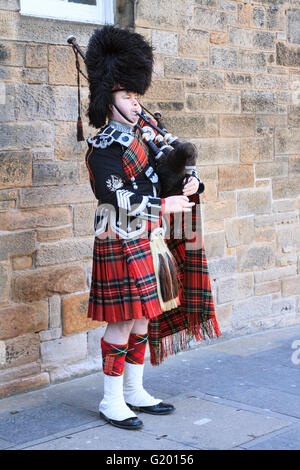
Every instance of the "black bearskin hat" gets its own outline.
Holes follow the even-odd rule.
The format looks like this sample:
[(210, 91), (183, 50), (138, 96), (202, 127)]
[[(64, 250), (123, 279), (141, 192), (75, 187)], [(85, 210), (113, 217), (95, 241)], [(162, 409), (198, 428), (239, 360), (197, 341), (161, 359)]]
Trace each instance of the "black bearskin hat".
[(87, 69), (89, 82), (90, 100), (87, 115), (89, 119), (89, 124), (96, 128), (100, 128), (105, 124), (106, 118), (109, 112), (109, 107), (113, 102), (113, 89), (121, 88), (142, 95), (146, 92), (151, 82), (153, 62), (153, 49), (141, 35), (127, 30), (108, 25), (100, 29), (96, 29), (90, 38), (87, 49), (85, 62)]

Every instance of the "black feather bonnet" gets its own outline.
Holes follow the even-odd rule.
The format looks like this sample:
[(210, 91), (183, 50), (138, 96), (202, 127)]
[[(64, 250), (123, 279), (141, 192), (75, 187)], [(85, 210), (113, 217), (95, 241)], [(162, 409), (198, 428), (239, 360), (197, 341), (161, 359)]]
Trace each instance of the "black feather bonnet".
[(90, 100), (87, 115), (89, 119), (89, 124), (96, 128), (100, 128), (105, 124), (107, 116), (109, 112), (109, 107), (113, 102), (113, 90), (123, 89), (143, 95), (149, 87), (151, 82), (153, 62), (153, 49), (143, 37), (142, 35), (112, 26), (107, 25), (102, 28), (95, 30), (89, 41), (85, 61), (87, 69), (89, 82)]

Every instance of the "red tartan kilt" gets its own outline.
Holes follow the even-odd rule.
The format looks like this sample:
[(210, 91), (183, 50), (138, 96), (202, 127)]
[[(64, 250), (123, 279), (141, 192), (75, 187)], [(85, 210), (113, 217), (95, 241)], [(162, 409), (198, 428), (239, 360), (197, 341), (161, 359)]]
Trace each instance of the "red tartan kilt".
[(92, 277), (88, 309), (88, 317), (98, 321), (115, 322), (134, 319), (145, 318), (149, 319), (154, 318), (162, 312), (160, 311), (156, 314), (153, 308), (150, 308), (150, 304), (142, 302), (134, 277), (129, 272), (122, 245), (120, 239), (107, 237), (103, 239), (95, 237), (93, 255), (93, 262)]

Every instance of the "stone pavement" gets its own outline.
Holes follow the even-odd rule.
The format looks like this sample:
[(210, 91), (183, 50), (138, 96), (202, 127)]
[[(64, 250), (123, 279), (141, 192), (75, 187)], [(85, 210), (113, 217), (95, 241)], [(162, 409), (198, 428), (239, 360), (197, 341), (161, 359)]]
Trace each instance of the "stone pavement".
[(300, 325), (287, 328), (267, 330), (239, 337), (225, 337), (206, 343), (167, 359), (161, 366), (155, 368), (147, 361), (145, 368), (145, 388), (154, 395), (174, 404), (177, 411), (173, 414), (160, 417), (139, 413), (145, 427), (138, 431), (125, 431), (109, 425), (98, 416), (98, 404), (102, 395), (103, 373), (98, 373), (38, 390), (13, 396), (0, 400), (0, 449), (63, 450), (139, 450), (143, 449), (158, 450), (224, 450), (235, 449), (300, 450)]

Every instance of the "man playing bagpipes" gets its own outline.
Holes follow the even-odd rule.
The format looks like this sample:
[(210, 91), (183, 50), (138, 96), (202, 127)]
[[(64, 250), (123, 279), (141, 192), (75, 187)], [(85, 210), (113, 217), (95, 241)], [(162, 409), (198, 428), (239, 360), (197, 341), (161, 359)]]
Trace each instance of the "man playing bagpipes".
[[(87, 139), (88, 147), (86, 162), (90, 177), (91, 186), (98, 202), (95, 218), (95, 235), (92, 276), (88, 312), (88, 318), (108, 323), (101, 343), (104, 377), (104, 396), (99, 406), (100, 416), (115, 426), (127, 429), (139, 429), (143, 424), (133, 411), (162, 415), (174, 412), (174, 406), (152, 396), (143, 388), (144, 357), (147, 341), (149, 341), (151, 363), (156, 366), (168, 355), (187, 349), (189, 342), (220, 334), (215, 316), (208, 271), (201, 233), (194, 232), (194, 243), (183, 234), (175, 236), (175, 215), (190, 215), (194, 227), (200, 209), (199, 193), (203, 191), (203, 185), (194, 170), (179, 192), (166, 196), (162, 192), (162, 180), (157, 172), (159, 168), (157, 157), (143, 138), (143, 132), (157, 134), (146, 122), (146, 116), (137, 99), (150, 87), (153, 62), (153, 50), (140, 34), (108, 26), (95, 30), (89, 42), (85, 60), (88, 74), (90, 95), (88, 114), (90, 124), (101, 131), (95, 136)], [(179, 149), (176, 157), (181, 156), (183, 151)], [(170, 233), (166, 237), (166, 225)]]

